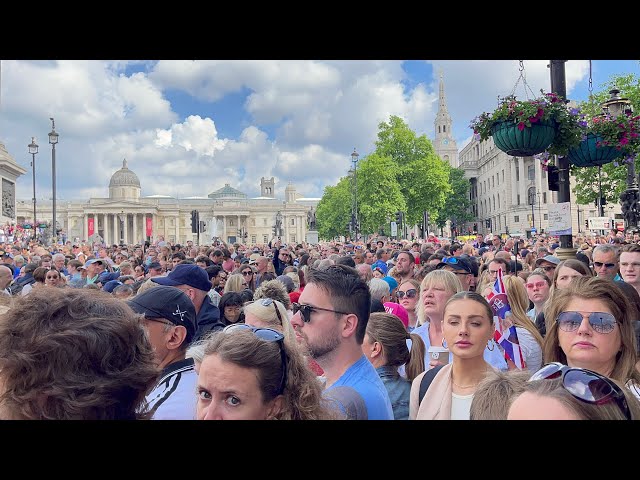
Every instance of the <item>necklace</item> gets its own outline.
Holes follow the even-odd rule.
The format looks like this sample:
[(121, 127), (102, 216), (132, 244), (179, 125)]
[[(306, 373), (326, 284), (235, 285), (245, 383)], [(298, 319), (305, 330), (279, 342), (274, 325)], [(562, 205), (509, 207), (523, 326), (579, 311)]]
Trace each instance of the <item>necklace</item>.
[(479, 383), (478, 381), (477, 383), (470, 385), (466, 386), (462, 386), (457, 384), (452, 380), (452, 384), (457, 387), (461, 389), (466, 389), (477, 386)]

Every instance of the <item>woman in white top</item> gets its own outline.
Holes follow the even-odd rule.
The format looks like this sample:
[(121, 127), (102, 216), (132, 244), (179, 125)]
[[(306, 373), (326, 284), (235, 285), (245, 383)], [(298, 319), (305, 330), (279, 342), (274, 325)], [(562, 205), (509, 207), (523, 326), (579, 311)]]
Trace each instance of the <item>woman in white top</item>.
[(425, 373), (416, 377), (412, 383), (410, 398), (410, 407), (409, 418), (423, 420), (433, 419), (438, 420), (469, 420), (470, 408), (474, 393), (478, 385), (492, 369), (490, 364), (484, 359), (484, 351), (493, 340), (494, 331), (493, 312), (487, 301), (479, 293), (463, 291), (453, 295), (445, 304), (443, 329), (445, 345), (449, 348), (453, 361), (439, 370), (420, 403), (419, 398), (420, 383)]

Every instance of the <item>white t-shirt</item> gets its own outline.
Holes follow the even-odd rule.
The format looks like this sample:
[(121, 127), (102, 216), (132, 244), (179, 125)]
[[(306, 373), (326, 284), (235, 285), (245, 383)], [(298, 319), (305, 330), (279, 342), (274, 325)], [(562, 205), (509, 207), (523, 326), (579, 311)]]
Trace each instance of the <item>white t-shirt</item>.
[(152, 420), (196, 420), (197, 397), (196, 393), (197, 377), (194, 366), (193, 358), (189, 358), (170, 365), (166, 367), (158, 383), (146, 398), (150, 408), (154, 410)]
[(470, 420), (470, 409), (474, 394), (466, 395), (461, 395), (452, 393), (451, 416), (451, 420)]

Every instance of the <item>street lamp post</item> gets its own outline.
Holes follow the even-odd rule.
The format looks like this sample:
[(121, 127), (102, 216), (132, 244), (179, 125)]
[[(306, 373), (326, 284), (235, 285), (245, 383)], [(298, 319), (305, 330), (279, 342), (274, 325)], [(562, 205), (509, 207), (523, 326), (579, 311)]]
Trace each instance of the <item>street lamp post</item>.
[(359, 223), (358, 215), (357, 196), (357, 165), (359, 156), (354, 146), (354, 150), (351, 156), (353, 174), (354, 188), (352, 208), (352, 226), (355, 233), (355, 241), (359, 240), (358, 239)]
[(532, 213), (532, 220), (531, 224), (532, 230), (535, 229), (535, 214), (534, 209), (536, 201), (536, 190), (535, 186), (533, 186), (529, 188), (528, 197), (528, 202), (531, 207)]
[[(620, 196), (622, 212), (625, 222), (625, 233), (637, 233), (640, 229), (638, 225), (640, 218), (640, 213), (638, 210), (638, 203), (640, 200), (640, 195), (638, 183), (636, 178), (635, 163), (635, 158), (627, 162), (627, 188)], [(601, 104), (605, 113), (609, 113), (613, 117), (617, 117), (623, 115), (632, 115), (632, 108), (630, 99), (619, 97), (620, 90), (614, 87), (610, 92), (610, 98)]]
[[(550, 75), (551, 91), (566, 101), (566, 88), (565, 65), (566, 60), (551, 60), (549, 65), (550, 71)], [(559, 156), (557, 160), (558, 170), (558, 203), (570, 202), (570, 183), (569, 160), (566, 156)], [(562, 260), (570, 258), (575, 258), (576, 250), (573, 246), (572, 234), (559, 235), (560, 242), (560, 246), (556, 251), (556, 255)]]
[(32, 224), (34, 240), (36, 236), (36, 226), (37, 222), (36, 217), (36, 193), (35, 160), (35, 156), (38, 152), (38, 146), (35, 141), (35, 137), (32, 137), (32, 142), (28, 146), (29, 152), (32, 156), (32, 164), (33, 186), (33, 226)]
[(59, 135), (55, 130), (55, 125), (54, 118), (50, 117), (50, 119), (52, 122), (52, 131), (48, 134), (49, 142), (52, 146), (52, 198), (53, 196), (52, 205), (52, 225), (53, 229), (52, 238), (53, 243), (57, 243), (57, 233), (56, 210), (56, 172), (55, 168), (56, 164), (55, 153), (55, 147), (58, 142)]
[(539, 223), (539, 227), (538, 231), (541, 232), (542, 232), (542, 224), (541, 205), (540, 198), (541, 192), (537, 192), (538, 209)]

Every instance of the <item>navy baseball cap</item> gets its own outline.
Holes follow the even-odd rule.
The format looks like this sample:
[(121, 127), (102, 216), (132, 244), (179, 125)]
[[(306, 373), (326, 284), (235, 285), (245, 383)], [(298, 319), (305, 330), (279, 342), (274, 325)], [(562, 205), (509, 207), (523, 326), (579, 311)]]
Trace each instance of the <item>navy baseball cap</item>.
[(161, 285), (146, 290), (125, 302), (137, 313), (143, 314), (146, 318), (160, 318), (165, 319), (174, 324), (185, 327), (187, 331), (185, 343), (190, 343), (196, 331), (196, 314), (194, 305), (188, 296), (179, 289), (174, 287)]
[(152, 277), (152, 281), (161, 285), (170, 286), (187, 285), (200, 290), (207, 292), (212, 288), (212, 286), (207, 273), (204, 269), (195, 264), (177, 264), (167, 276)]

